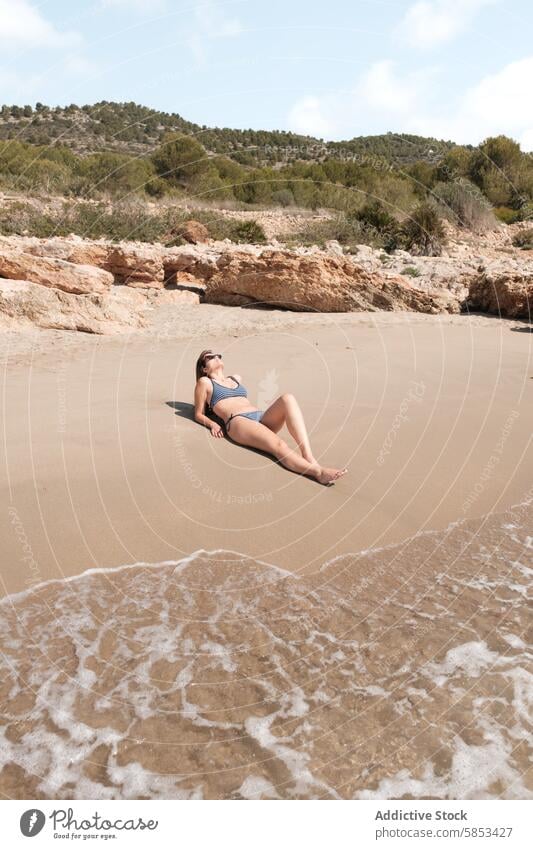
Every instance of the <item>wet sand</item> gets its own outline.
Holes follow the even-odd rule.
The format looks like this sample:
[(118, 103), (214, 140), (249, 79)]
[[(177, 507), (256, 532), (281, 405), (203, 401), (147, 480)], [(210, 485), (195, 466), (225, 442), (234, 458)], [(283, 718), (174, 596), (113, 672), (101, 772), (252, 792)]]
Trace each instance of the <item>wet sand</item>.
[(533, 798), (530, 725), (532, 666), (528, 645), (531, 641), (530, 595), (533, 510), (533, 491), (529, 502), (482, 520), (467, 520), (442, 532), (418, 535), (405, 543), (365, 554), (340, 556), (313, 574), (301, 577), (229, 552), (191, 557), (178, 564), (153, 564), (94, 571), (73, 579), (56, 581), (1, 602), (0, 628), (3, 650), (0, 695), (5, 725), (0, 750), (0, 792), (4, 798), (105, 799), (140, 798), (204, 799)]

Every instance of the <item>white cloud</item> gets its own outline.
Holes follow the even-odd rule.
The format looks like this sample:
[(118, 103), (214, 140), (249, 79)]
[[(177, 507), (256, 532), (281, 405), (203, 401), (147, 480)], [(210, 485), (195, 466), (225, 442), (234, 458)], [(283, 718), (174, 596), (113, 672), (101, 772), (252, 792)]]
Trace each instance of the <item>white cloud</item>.
[(533, 127), (531, 127), (522, 132), (518, 140), (520, 142), (522, 150), (528, 152), (533, 152)]
[(44, 81), (40, 74), (28, 74), (24, 75), (10, 70), (6, 70), (0, 67), (0, 88), (2, 91), (2, 102), (20, 105), (20, 103), (29, 103), (40, 100), (44, 102), (43, 91)]
[[(227, 9), (228, 3), (217, 0), (190, 0), (190, 3), (183, 8), (179, 18), (180, 29), (184, 37), (198, 67), (204, 67), (208, 65), (210, 42), (215, 39), (235, 37), (242, 32), (242, 24), (238, 18), (228, 14)], [(101, 5), (105, 8), (113, 8), (145, 14), (161, 12), (169, 9), (169, 18), (174, 18), (175, 12), (168, 0), (100, 0)]]
[(301, 99), (291, 109), (288, 118), (290, 129), (298, 133), (311, 135), (317, 137), (322, 138), (330, 134), (334, 129), (322, 112), (322, 104), (319, 98), (310, 96)]
[(44, 18), (39, 10), (26, 0), (0, 0), (0, 45), (4, 48), (60, 48), (72, 46), (81, 41), (81, 36), (75, 32), (60, 32), (48, 21)]
[(84, 75), (95, 74), (101, 70), (99, 66), (85, 56), (79, 53), (70, 53), (65, 56), (63, 66), (68, 73)]
[(485, 77), (466, 90), (456, 107), (448, 114), (443, 114), (436, 117), (422, 116), (416, 119), (413, 124), (413, 130), (465, 143), (477, 143), (490, 135), (504, 134), (512, 137), (521, 143), (524, 150), (533, 150), (533, 115), (530, 108), (531, 94), (533, 87), (533, 55), (504, 66), (500, 71)]
[(393, 129), (400, 116), (409, 115), (419, 107), (423, 95), (434, 72), (431, 68), (420, 72), (411, 72), (402, 76), (396, 71), (393, 61), (383, 60), (371, 65), (350, 90), (318, 96), (307, 96), (297, 101), (289, 112), (288, 121), (289, 128), (299, 132), (331, 138), (348, 138), (354, 135), (372, 132), (376, 121), (386, 118), (389, 123), (386, 129)]
[(445, 103), (435, 95), (435, 87), (430, 85), (437, 69), (428, 68), (402, 75), (398, 74), (393, 63), (387, 60), (376, 63), (360, 76), (351, 90), (318, 96), (309, 95), (298, 100), (289, 111), (287, 125), (291, 130), (331, 139), (348, 139), (354, 136), (379, 133), (387, 131), (412, 133), (465, 143), (477, 144), (490, 135), (505, 134), (519, 141), (523, 150), (533, 151), (533, 115), (529, 107), (533, 88), (533, 55), (507, 64), (498, 71), (483, 78), (468, 88), (454, 100)]
[(481, 120), (492, 124), (502, 122), (508, 125), (522, 125), (524, 121), (533, 125), (533, 115), (530, 110), (533, 85), (533, 55), (524, 59), (515, 61), (507, 65), (497, 73), (487, 76), (472, 88), (466, 92), (464, 106), (465, 113), (471, 112)]
[(375, 109), (402, 113), (412, 109), (416, 106), (422, 89), (424, 85), (424, 79), (426, 75), (422, 76), (418, 73), (407, 74), (402, 80), (395, 72), (393, 62), (389, 60), (383, 60), (373, 64), (360, 80), (354, 94), (366, 101), (369, 106)]
[(235, 37), (242, 32), (242, 25), (238, 18), (229, 16), (212, 0), (197, 0), (192, 17), (193, 25), (190, 29), (187, 36), (188, 45), (192, 52), (198, 66), (206, 67), (209, 57), (209, 42), (214, 39)]
[(409, 7), (399, 27), (399, 32), (411, 46), (423, 48), (431, 48), (436, 45), (451, 40), (466, 29), (478, 13), (485, 7), (500, 2), (500, 0), (430, 0), (421, 0)]
[(157, 12), (165, 8), (167, 4), (166, 0), (101, 0), (101, 5), (104, 7), (113, 7), (126, 10), (131, 10), (142, 13), (150, 13)]

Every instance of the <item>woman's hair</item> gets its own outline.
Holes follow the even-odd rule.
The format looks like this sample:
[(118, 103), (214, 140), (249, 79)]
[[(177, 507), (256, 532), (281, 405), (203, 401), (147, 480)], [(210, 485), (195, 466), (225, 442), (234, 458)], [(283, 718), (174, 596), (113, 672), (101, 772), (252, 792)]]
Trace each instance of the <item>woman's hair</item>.
[[(206, 349), (202, 351), (197, 360), (195, 368), (196, 380), (197, 381), (203, 376), (205, 376), (203, 371), (204, 365), (204, 357), (208, 354), (212, 353), (212, 349)], [(202, 412), (205, 415), (207, 415), (209, 411), (207, 401)]]
[(206, 355), (212, 353), (212, 349), (204, 349), (199, 356), (196, 362), (195, 372), (196, 376), (196, 382), (203, 376), (205, 376), (203, 371), (204, 365), (204, 359)]

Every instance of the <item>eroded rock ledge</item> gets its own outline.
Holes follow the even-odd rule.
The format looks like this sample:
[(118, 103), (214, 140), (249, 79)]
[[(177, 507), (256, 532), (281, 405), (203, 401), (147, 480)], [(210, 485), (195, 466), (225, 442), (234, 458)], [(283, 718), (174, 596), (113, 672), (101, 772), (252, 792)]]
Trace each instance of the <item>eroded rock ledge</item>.
[[(146, 326), (150, 309), (155, 305), (205, 302), (229, 305), (260, 305), (299, 311), (332, 312), (403, 310), (431, 313), (454, 313), (469, 309), (478, 309), (512, 317), (530, 318), (533, 269), (505, 257), (476, 265), (471, 259), (455, 257), (430, 258), (431, 274), (409, 277), (397, 271), (414, 259), (399, 253), (387, 265), (379, 252), (362, 245), (356, 255), (347, 255), (336, 242), (323, 251), (316, 247), (286, 248), (278, 244), (265, 246), (213, 242), (175, 247), (137, 242), (92, 241), (73, 236), (42, 239), (22, 236), (0, 237), (0, 325), (7, 326), (32, 324), (42, 327), (80, 330), (96, 333), (113, 333)], [(424, 269), (424, 262), (415, 260)]]

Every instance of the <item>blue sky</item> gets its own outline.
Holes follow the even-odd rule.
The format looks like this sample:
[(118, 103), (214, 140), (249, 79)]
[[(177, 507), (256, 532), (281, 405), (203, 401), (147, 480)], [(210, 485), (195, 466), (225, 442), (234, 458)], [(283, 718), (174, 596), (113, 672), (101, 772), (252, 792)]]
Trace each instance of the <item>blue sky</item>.
[(286, 129), (336, 140), (389, 131), (418, 133), (473, 144), (501, 132), (518, 139), (524, 150), (533, 150), (533, 45), (532, 41), (533, 5), (530, 0), (333, 0), (318, 3), (313, 0), (137, 0), (0, 0), (0, 103), (34, 104), (38, 101), (51, 105), (82, 104), (104, 100), (131, 101), (180, 115), (201, 125), (243, 128)]

